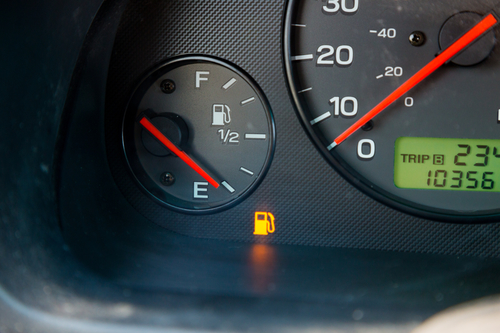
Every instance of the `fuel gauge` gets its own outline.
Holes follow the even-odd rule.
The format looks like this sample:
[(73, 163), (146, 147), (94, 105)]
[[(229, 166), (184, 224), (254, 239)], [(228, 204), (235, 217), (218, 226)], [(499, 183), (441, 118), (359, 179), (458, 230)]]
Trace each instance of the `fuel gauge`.
[(122, 128), (123, 147), (130, 170), (144, 192), (156, 201), (174, 210), (186, 213), (211, 213), (231, 207), (251, 193), (263, 179), (269, 167), (273, 155), (275, 132), (272, 114), (267, 100), (255, 82), (241, 70), (218, 59), (198, 56), (189, 56), (172, 60), (154, 70), (136, 88), (127, 107)]

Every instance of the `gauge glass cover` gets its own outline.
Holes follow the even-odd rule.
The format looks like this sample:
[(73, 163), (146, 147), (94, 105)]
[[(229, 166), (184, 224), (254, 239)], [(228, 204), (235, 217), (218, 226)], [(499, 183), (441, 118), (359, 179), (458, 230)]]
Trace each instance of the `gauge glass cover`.
[[(366, 193), (388, 205), (412, 214), (436, 220), (473, 223), (499, 220), (500, 206), (500, 171), (498, 167), (500, 160), (500, 96), (500, 57), (496, 45), (497, 25), (463, 52), (442, 66), (386, 108), (373, 119), (336, 146), (336, 138), (427, 64), (492, 10), (495, 1), (455, 1), (450, 3), (418, 0), (399, 1), (389, 0), (364, 1), (356, 0), (337, 0), (319, 1), (291, 0), (288, 5), (285, 25), (284, 56), (289, 88), (299, 115), (310, 137), (331, 165), (353, 184)], [(405, 186), (401, 178), (407, 178), (412, 185)], [(444, 181), (448, 183), (447, 189), (439, 187)], [(463, 190), (448, 186), (460, 184)], [(413, 144), (404, 146), (404, 140)]]
[[(130, 169), (139, 186), (154, 200), (174, 210), (186, 213), (213, 213), (230, 207), (246, 197), (258, 186), (269, 168), (273, 153), (275, 132), (273, 119), (269, 105), (263, 93), (254, 81), (240, 69), (235, 66), (214, 58), (198, 56), (190, 56), (173, 59), (155, 69), (144, 78), (136, 89), (127, 107), (122, 126), (124, 152)], [(167, 148), (170, 141), (175, 148)]]

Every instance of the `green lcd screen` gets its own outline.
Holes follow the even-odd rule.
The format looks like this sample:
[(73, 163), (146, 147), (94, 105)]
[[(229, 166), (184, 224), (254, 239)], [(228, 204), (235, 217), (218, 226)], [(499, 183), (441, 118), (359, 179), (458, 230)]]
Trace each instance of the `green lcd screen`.
[(396, 140), (395, 147), (394, 182), (398, 188), (419, 189), (468, 191), (500, 192), (500, 140), (477, 139), (427, 138), (411, 137), (401, 137)]

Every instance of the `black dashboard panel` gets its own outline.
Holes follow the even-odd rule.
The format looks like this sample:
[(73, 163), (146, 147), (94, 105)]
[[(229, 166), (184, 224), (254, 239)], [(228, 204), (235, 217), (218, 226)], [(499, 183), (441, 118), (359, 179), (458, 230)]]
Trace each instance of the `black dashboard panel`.
[[(499, 292), (498, 225), (457, 225), (421, 220), (387, 208), (354, 189), (328, 166), (309, 142), (296, 117), (286, 89), (281, 57), (281, 35), (284, 1), (171, 1), (162, 3), (166, 9), (153, 11), (162, 2), (144, 2), (137, 8), (123, 1), (77, 3), (53, 1), (38, 5), (37, 17), (26, 16), (20, 3), (8, 6), (11, 19), (3, 21), (20, 29), (5, 41), (13, 47), (5, 62), (14, 64), (5, 79), (2, 109), (11, 119), (1, 124), (3, 165), (1, 169), (0, 278), (0, 330), (6, 332), (215, 331), (247, 331), (278, 332), (296, 330), (383, 332), (408, 332), (428, 317), (451, 306)], [(122, 184), (116, 169), (122, 156), (113, 133), (105, 125), (110, 108), (111, 74), (126, 66), (134, 72), (120, 77), (130, 90), (143, 73), (171, 55), (188, 52), (215, 55), (237, 64), (253, 76), (267, 95), (275, 114), (278, 134), (276, 152), (271, 169), (261, 186), (242, 204), (219, 215), (196, 217), (163, 211), (139, 196), (134, 183)], [(145, 12), (153, 16), (152, 30), (170, 20), (176, 24), (154, 35), (171, 49), (147, 56), (145, 66), (133, 59), (148, 48), (148, 39), (141, 39), (142, 29), (123, 26), (148, 21)], [(252, 233), (254, 209), (274, 212), (277, 232), (267, 238), (255, 239)], [(115, 38), (117, 32), (128, 31), (138, 44), (122, 49), (125, 65), (114, 61), (119, 44)], [(163, 216), (160, 227), (142, 214), (134, 200), (144, 203)], [(37, 77), (28, 88), (38, 93), (26, 94), (26, 77)], [(226, 32), (214, 28), (208, 12)], [(267, 46), (256, 40), (261, 37), (269, 41)], [(37, 92), (38, 82), (48, 83)], [(85, 34), (98, 7), (102, 6)]]
[[(106, 150), (108, 161), (114, 180), (127, 200), (146, 218), (170, 230), (196, 237), (276, 244), (308, 245), (466, 255), (497, 257), (500, 253), (500, 224), (464, 225), (436, 222), (413, 217), (382, 205), (354, 188), (330, 168), (313, 146), (302, 129), (287, 91), (282, 54), (282, 32), (285, 1), (230, 2), (218, 1), (203, 2), (191, 1), (152, 2), (132, 1), (127, 4), (118, 28), (109, 65), (104, 114), (93, 116), (105, 119)], [(269, 99), (275, 118), (277, 130), (276, 152), (268, 175), (255, 193), (239, 205), (225, 212), (200, 217), (176, 213), (153, 202), (143, 195), (133, 181), (124, 162), (121, 141), (121, 123), (126, 105), (137, 82), (151, 69), (172, 57), (185, 54), (199, 54), (219, 57), (239, 66), (255, 79)], [(276, 217), (276, 232), (265, 237), (253, 236), (254, 211), (269, 211)], [(76, 178), (87, 179), (83, 174)]]

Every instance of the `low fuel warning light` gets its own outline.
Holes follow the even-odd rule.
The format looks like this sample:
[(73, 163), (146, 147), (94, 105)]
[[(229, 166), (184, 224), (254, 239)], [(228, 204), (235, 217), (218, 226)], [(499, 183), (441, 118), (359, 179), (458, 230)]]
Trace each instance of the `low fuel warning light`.
[(270, 233), (274, 233), (275, 231), (275, 218), (272, 213), (268, 212), (263, 212), (257, 211), (259, 212), (255, 212), (254, 223), (254, 235), (267, 235)]

